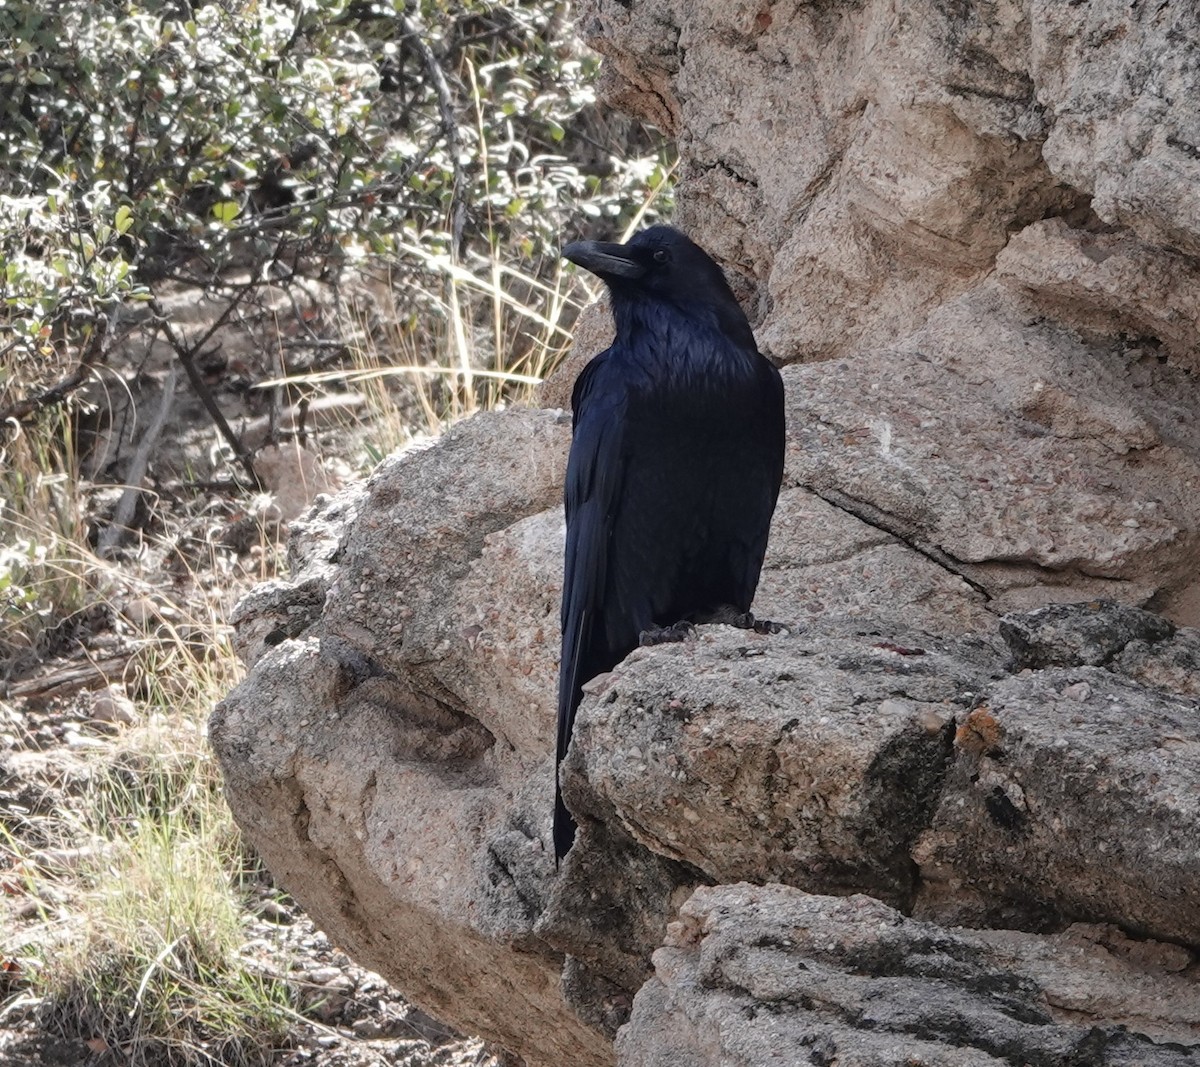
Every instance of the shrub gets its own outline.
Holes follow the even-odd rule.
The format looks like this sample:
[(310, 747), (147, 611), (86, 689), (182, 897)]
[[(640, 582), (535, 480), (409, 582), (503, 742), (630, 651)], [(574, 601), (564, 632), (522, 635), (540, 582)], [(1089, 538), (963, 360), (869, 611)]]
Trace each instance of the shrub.
[(56, 382), (69, 393), (133, 326), (148, 322), (137, 309), (171, 283), (191, 286), (223, 301), (252, 305), (261, 288), (317, 279), (336, 288), (346, 271), (387, 265), (411, 296), (405, 302), (417, 315), (446, 315), (440, 292), (446, 263), (485, 272), (497, 258), (537, 279), (543, 258), (554, 258), (562, 231), (581, 221), (618, 231), (663, 179), (662, 151), (645, 133), (602, 118), (591, 95), (596, 63), (571, 38), (567, 4), (546, 2), (300, 0), (288, 3), (64, 0), (52, 5), (15, 1), (0, 10), (0, 158), (0, 354), (0, 415), (24, 417)]
[[(669, 207), (669, 158), (655, 137), (594, 105), (595, 60), (571, 36), (570, 4), (533, 0), (502, 4), (465, 0), (216, 0), (188, 3), (171, 0), (10, 0), (0, 6), (0, 529), (0, 671), (52, 646), (64, 618), (86, 606), (79, 576), (91, 567), (81, 538), (89, 517), (74, 487), (79, 458), (110, 424), (139, 434), (154, 421), (136, 410), (140, 382), (163, 377), (163, 358), (177, 359), (226, 440), (206, 462), (219, 469), (236, 457), (248, 483), (257, 481), (252, 456), (232, 426), (233, 417), (342, 385), (350, 368), (424, 384), (405, 408), (430, 423), (497, 402), (546, 373), (564, 349), (586, 282), (562, 271), (557, 252), (564, 233), (610, 234)], [(122, 437), (103, 463), (83, 467), (93, 478), (142, 484)], [(221, 347), (235, 330), (249, 337), (250, 365), (226, 375)], [(213, 482), (224, 475), (194, 463), (185, 478)], [(106, 413), (110, 402), (130, 405), (121, 419)]]

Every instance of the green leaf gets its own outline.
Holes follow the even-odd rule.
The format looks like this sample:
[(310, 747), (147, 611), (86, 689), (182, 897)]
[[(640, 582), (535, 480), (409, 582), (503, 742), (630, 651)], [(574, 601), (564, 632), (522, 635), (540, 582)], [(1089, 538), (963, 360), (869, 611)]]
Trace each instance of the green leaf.
[(236, 201), (226, 200), (214, 204), (211, 209), (211, 213), (214, 219), (226, 225), (232, 225), (241, 212), (241, 207)]
[(127, 205), (121, 205), (116, 211), (114, 219), (114, 226), (119, 234), (124, 235), (132, 226), (134, 221), (132, 209)]

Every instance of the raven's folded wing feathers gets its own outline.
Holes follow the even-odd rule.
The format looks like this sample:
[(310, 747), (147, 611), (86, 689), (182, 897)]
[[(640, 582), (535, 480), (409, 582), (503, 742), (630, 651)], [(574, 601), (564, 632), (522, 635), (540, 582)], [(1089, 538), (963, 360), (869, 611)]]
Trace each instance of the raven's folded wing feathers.
[[(609, 560), (609, 541), (615, 512), (620, 500), (624, 453), (624, 392), (595, 388), (595, 382), (605, 376), (609, 352), (605, 351), (588, 364), (576, 382), (572, 398), (574, 435), (566, 477), (564, 497), (567, 531), (561, 618), (563, 635), (558, 704), (556, 768), (565, 759), (581, 694), (581, 685), (596, 674), (594, 651), (596, 625), (603, 625), (602, 613)], [(556, 773), (556, 790), (553, 834), (557, 858), (564, 856), (574, 838), (575, 824), (563, 803)]]

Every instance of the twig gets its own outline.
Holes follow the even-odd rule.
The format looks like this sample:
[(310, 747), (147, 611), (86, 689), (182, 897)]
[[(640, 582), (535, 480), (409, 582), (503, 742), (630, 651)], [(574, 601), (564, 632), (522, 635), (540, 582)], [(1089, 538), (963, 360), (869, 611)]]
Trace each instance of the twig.
[(132, 520), (142, 491), (141, 484), (146, 472), (150, 455), (164, 427), (173, 402), (177, 377), (176, 367), (173, 363), (169, 368), (164, 385), (162, 398), (152, 423), (142, 435), (125, 478), (126, 484), (115, 510), (111, 524), (105, 529), (99, 539), (97, 554), (106, 559), (121, 540)]
[(90, 374), (90, 366), (82, 360), (73, 372), (53, 386), (34, 396), (17, 401), (0, 411), (0, 423), (6, 423), (10, 421), (22, 422), (36, 412), (59, 403), (81, 386)]
[(166, 944), (143, 974), (137, 990), (133, 1006), (128, 1013), (127, 1017), (131, 1019), (135, 1017), (139, 1010), (146, 990), (153, 975), (173, 953), (175, 949), (184, 939), (184, 935), (180, 935), (172, 941)]
[(54, 664), (48, 672), (12, 685), (4, 694), (7, 699), (41, 704), (52, 699), (60, 699), (82, 689), (98, 688), (122, 677), (133, 654), (133, 649), (118, 652), (100, 660)]
[(410, 36), (434, 87), (441, 120), (441, 131), (445, 139), (453, 173), (453, 178), (449, 216), (452, 240), (450, 248), (456, 262), (461, 253), (465, 220), (465, 204), (462, 197), (463, 183), (457, 120), (454, 113), (454, 102), (443, 70), (432, 50), (424, 38), (412, 25), (406, 16), (401, 16), (400, 20), (406, 35)]
[(76, 390), (89, 378), (92, 368), (107, 353), (108, 343), (120, 311), (119, 305), (114, 307), (107, 318), (98, 319), (86, 350), (80, 357), (78, 365), (68, 376), (40, 393), (17, 401), (0, 410), (0, 425), (12, 421), (20, 422), (45, 408), (61, 403)]
[(251, 456), (228, 423), (195, 365), (195, 356), (201, 345), (207, 341), (215, 331), (223, 325), (251, 286), (246, 286), (225, 309), (217, 321), (196, 343), (189, 345), (177, 334), (158, 300), (151, 301), (151, 306), (165, 335), (183, 366), (193, 389), (208, 412), (218, 430), (229, 445), (253, 486), (261, 490), (262, 484), (254, 467)]
[(285, 350), (300, 349), (329, 349), (341, 351), (348, 349), (348, 342), (341, 338), (324, 338), (314, 337), (310, 339), (300, 338), (282, 338), (279, 342), (280, 347)]

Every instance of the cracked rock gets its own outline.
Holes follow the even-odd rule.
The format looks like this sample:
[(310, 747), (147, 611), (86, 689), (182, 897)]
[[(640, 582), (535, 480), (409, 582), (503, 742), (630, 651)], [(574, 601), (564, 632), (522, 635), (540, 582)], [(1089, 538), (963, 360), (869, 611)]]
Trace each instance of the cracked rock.
[(1105, 665), (1135, 640), (1151, 646), (1176, 634), (1176, 627), (1161, 616), (1150, 612), (1124, 607), (1109, 601), (1098, 601), (1081, 605), (1053, 605), (1025, 615), (1007, 615), (1000, 621), (1000, 633), (1011, 652), (1011, 669)]
[[(656, 976), (637, 993), (631, 1019), (617, 1040), (618, 1067), (765, 1067), (779, 1063), (856, 1067), (991, 1067), (1083, 1065), (1090, 1067), (1186, 1067), (1200, 1055), (1200, 1004), (1189, 979), (1161, 970), (1149, 977), (1121, 955), (1120, 937), (1111, 949), (1085, 928), (1055, 937), (951, 930), (909, 919), (868, 896), (816, 897), (785, 886), (739, 884), (700, 889), (687, 901), (654, 959)], [(1055, 966), (1055, 958), (1070, 958), (1069, 968)]]
[(958, 730), (954, 759), (929, 828), (913, 848), (922, 883), (916, 914), (971, 925), (1050, 929), (1072, 920), (1113, 923), (1161, 939), (1200, 946), (1200, 853), (1196, 846), (1200, 814), (1200, 710), (1194, 700), (1144, 687), (1103, 668), (1083, 666), (1030, 671), (996, 682), (985, 694), (986, 700)]
[(786, 881), (816, 892), (868, 892), (895, 903), (907, 903), (915, 889), (908, 845), (928, 823), (951, 762), (955, 724), (998, 671), (999, 658), (989, 645), (946, 642), (907, 630), (814, 627), (794, 636), (762, 636), (722, 627), (704, 627), (699, 642), (634, 653), (614, 672), (604, 690), (586, 699), (563, 778), (568, 801), (581, 819), (617, 819), (632, 836), (655, 853), (684, 862), (717, 883), (744, 879)]

